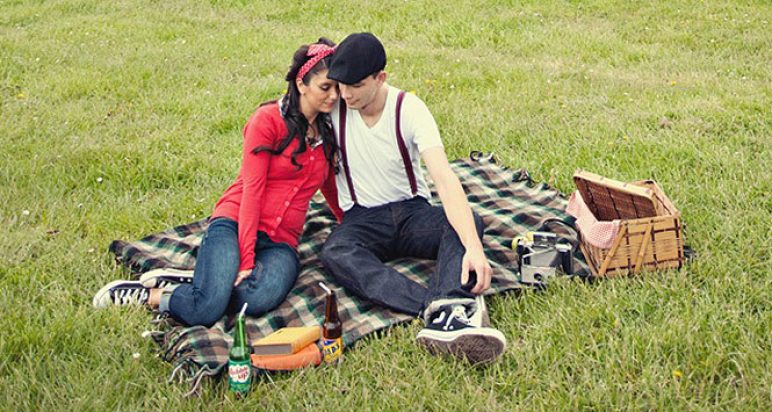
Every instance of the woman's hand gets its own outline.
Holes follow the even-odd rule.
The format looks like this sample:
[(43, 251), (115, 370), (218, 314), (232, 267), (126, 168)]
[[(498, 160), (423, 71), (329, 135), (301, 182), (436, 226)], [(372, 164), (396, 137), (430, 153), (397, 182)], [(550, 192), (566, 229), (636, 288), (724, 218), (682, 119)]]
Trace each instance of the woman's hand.
[(238, 272), (237, 277), (234, 283), (234, 287), (238, 286), (242, 281), (251, 275), (252, 269), (249, 269)]

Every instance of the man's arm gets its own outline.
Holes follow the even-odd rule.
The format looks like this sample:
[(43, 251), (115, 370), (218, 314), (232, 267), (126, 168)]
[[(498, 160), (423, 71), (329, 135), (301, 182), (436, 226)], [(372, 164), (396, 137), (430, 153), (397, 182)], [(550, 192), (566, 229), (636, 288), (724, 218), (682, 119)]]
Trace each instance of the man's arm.
[(478, 237), (471, 209), (459, 180), (455, 173), (451, 169), (443, 147), (432, 147), (422, 152), (421, 156), (435, 185), (449, 222), (458, 235), (466, 250), (462, 263), (461, 284), (467, 283), (470, 271), (476, 272), (477, 282), (471, 293), (479, 294), (490, 287), (492, 269), (485, 256), (482, 244)]

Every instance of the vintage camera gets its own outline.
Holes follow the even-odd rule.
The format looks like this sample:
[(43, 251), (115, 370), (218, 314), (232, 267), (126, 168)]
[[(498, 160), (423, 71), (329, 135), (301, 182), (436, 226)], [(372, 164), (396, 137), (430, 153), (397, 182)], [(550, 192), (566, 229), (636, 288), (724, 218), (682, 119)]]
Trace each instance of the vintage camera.
[(519, 237), (514, 240), (516, 250), (519, 256), (520, 274), (520, 283), (535, 285), (543, 285), (550, 278), (556, 275), (556, 269), (560, 268), (564, 274), (573, 274), (572, 245), (565, 243), (559, 243), (556, 234), (548, 232), (530, 232), (524, 237)]

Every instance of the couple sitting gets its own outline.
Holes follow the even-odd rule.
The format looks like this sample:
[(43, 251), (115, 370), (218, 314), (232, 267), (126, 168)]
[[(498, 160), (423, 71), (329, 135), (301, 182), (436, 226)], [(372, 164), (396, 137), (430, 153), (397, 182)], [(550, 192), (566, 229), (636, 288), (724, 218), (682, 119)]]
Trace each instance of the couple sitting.
[[(422, 100), (386, 84), (386, 55), (382, 43), (370, 33), (351, 34), (338, 46), (323, 38), (296, 51), (286, 79), (289, 91), (278, 101), (263, 103), (244, 126), (243, 157), (239, 176), (218, 201), (199, 250), (192, 281), (160, 285), (149, 271), (140, 282), (116, 281), (104, 286), (93, 299), (95, 307), (140, 302), (167, 313), (182, 324), (211, 326), (227, 312), (248, 303), (248, 315), (259, 316), (281, 304), (293, 286), (300, 270), (296, 249), (311, 196), (320, 189), (338, 221), (323, 248), (320, 258), (328, 273), (350, 293), (400, 312), (423, 317), (427, 325), (416, 337), (431, 353), (449, 353), (476, 363), (494, 361), (506, 348), (503, 334), (489, 326), (482, 293), (489, 288), (492, 270), (482, 248), (483, 221), (471, 211), (461, 184), (449, 166), (436, 123)], [(427, 289), (383, 263), (401, 257), (429, 258), (438, 261)], [(430, 193), (419, 165), (423, 159), (444, 206), (429, 205)]]

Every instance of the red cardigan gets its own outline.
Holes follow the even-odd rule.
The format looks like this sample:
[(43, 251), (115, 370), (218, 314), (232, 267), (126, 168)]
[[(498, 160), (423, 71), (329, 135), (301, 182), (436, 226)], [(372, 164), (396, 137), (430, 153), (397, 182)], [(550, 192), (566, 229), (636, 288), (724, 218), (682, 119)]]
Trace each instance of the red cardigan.
[(258, 231), (263, 231), (275, 242), (284, 242), (295, 248), (302, 232), (310, 199), (320, 188), (339, 222), (342, 218), (342, 210), (338, 207), (337, 192), (335, 185), (335, 175), (326, 159), (321, 145), (313, 149), (308, 148), (296, 157), (296, 162), (303, 166), (299, 171), (291, 161), (291, 155), (299, 143), (294, 139), (280, 155), (273, 155), (265, 151), (255, 154), (251, 150), (260, 146), (267, 146), (275, 149), (288, 132), (276, 102), (258, 108), (244, 127), (243, 158), (240, 172), (234, 183), (227, 189), (216, 205), (212, 217), (227, 217), (238, 222), (238, 234), (240, 253), (240, 271), (254, 268), (254, 250)]

